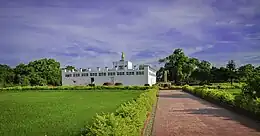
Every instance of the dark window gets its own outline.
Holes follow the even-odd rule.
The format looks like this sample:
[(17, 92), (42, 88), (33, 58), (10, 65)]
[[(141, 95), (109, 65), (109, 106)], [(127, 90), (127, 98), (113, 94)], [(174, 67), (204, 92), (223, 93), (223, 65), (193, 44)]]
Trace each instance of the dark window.
[(81, 77), (82, 76), (88, 76), (88, 73), (82, 73)]
[(72, 74), (66, 74), (65, 77), (72, 77)]
[(144, 71), (138, 71), (137, 70), (136, 75), (144, 75)]
[(81, 75), (78, 73), (74, 74), (73, 73), (73, 77), (79, 77)]

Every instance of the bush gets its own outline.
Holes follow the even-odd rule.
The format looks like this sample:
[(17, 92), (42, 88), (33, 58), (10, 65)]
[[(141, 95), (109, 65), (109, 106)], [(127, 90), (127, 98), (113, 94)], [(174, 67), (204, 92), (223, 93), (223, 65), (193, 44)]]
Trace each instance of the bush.
[(110, 86), (114, 85), (114, 84), (110, 82), (106, 82), (102, 85), (106, 86)]
[(150, 86), (150, 84), (144, 84), (144, 86)]
[(115, 86), (122, 86), (124, 84), (120, 83), (115, 83)]
[(96, 85), (94, 84), (89, 84), (89, 86), (94, 87)]
[(256, 75), (247, 79), (246, 84), (242, 89), (242, 92), (245, 94), (247, 94), (254, 98), (258, 98), (256, 97), (260, 98), (260, 75), (257, 75), (256, 73)]
[(155, 87), (145, 86), (95, 86), (89, 85), (91, 86), (54, 86), (56, 87), (52, 86), (18, 86), (14, 87), (0, 88), (0, 91), (20, 91), (37, 90), (143, 90), (155, 88), (157, 87), (153, 86)]
[(185, 86), (184, 85), (183, 90), (191, 93), (202, 98), (209, 100), (214, 100), (214, 101), (228, 105), (232, 107), (239, 108), (249, 112), (256, 116), (260, 117), (260, 98), (252, 99), (253, 98), (249, 95), (242, 94), (242, 93), (238, 95), (234, 95), (230, 93), (223, 91), (215, 89), (203, 88), (198, 87), (198, 88), (193, 87), (189, 86)]
[(135, 136), (140, 135), (141, 131), (141, 130), (144, 126), (144, 123), (147, 117), (147, 114), (152, 111), (152, 107), (156, 99), (156, 95), (158, 90), (154, 89), (145, 92), (140, 95), (140, 97), (135, 100), (132, 100), (123, 104), (117, 109), (115, 113), (110, 113), (99, 115), (98, 115), (93, 119), (93, 123), (86, 128), (85, 132), (83, 132), (83, 135), (90, 136), (106, 136), (110, 135), (117, 136)]

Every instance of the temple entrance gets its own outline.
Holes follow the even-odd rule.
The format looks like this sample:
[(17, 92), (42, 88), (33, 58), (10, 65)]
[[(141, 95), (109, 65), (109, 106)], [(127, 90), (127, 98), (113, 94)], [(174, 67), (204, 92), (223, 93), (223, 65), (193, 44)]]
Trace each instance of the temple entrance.
[(94, 84), (95, 81), (93, 77), (91, 77), (91, 84)]

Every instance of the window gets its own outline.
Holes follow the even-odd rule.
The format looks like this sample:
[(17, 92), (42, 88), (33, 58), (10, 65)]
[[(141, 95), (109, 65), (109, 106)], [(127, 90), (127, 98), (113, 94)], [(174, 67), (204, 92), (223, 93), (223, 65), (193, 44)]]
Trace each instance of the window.
[(97, 76), (97, 73), (90, 73), (90, 76)]
[(137, 70), (136, 75), (144, 75), (144, 71), (138, 71)]
[(134, 72), (126, 72), (126, 75), (134, 75)]
[(82, 73), (81, 77), (82, 76), (88, 76), (88, 73)]
[(124, 72), (117, 72), (117, 75), (124, 75)]
[(65, 74), (65, 77), (72, 77), (72, 74)]
[(102, 72), (103, 73), (99, 73), (99, 76), (106, 76), (106, 73)]
[(115, 76), (115, 72), (108, 72), (108, 76)]
[(81, 75), (79, 73), (75, 73), (74, 75), (73, 73), (73, 77), (79, 77)]

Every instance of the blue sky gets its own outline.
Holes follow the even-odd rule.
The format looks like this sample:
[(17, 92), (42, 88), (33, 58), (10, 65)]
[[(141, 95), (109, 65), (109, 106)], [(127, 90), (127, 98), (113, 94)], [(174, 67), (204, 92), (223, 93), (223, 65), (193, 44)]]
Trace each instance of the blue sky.
[(13, 66), (33, 60), (46, 57), (55, 59), (61, 62), (62, 66), (67, 65), (73, 65), (77, 67), (108, 66), (112, 66), (112, 61), (120, 59), (120, 52), (125, 52), (126, 58), (137, 64), (145, 63), (150, 64), (157, 64), (157, 60), (170, 54), (175, 48), (182, 48), (187, 55), (201, 59), (211, 61), (215, 66), (224, 65), (229, 59), (234, 59), (239, 65), (249, 63), (256, 65), (260, 65), (260, 0), (178, 0), (168, 1), (128, 0), (112, 0), (108, 1), (88, 0), (40, 0), (0, 0), (0, 63), (7, 64)]

